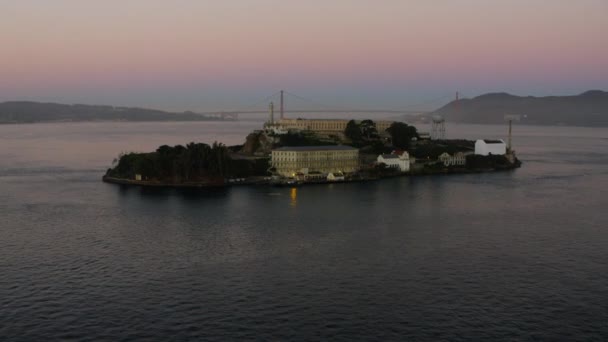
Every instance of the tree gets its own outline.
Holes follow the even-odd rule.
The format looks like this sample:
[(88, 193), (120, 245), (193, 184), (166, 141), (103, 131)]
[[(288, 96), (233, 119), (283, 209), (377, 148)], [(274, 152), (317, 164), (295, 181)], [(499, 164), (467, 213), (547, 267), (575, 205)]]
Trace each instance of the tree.
[(359, 126), (354, 120), (350, 120), (347, 124), (344, 133), (346, 137), (350, 139), (353, 143), (356, 143), (361, 141), (362, 135), (361, 130)]
[(367, 119), (362, 121), (361, 122), (359, 126), (362, 135), (366, 137), (367, 140), (371, 140), (373, 138), (377, 138), (378, 134), (377, 129), (375, 123), (371, 120)]
[(413, 126), (411, 126), (401, 122), (394, 122), (386, 131), (391, 135), (392, 143), (394, 147), (402, 149), (408, 149), (412, 139), (418, 137), (417, 129)]
[(155, 162), (153, 154), (149, 153), (143, 154), (137, 154), (138, 158), (134, 160), (133, 165), (133, 169), (135, 174), (140, 174), (145, 178), (149, 178), (154, 177), (155, 173)]

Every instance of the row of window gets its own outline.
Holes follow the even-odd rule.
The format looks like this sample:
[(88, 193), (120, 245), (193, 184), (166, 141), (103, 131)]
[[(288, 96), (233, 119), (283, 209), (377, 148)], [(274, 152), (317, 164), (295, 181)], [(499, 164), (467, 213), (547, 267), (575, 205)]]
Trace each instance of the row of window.
[(299, 161), (320, 160), (358, 160), (358, 156), (341, 156), (337, 155), (339, 156), (316, 156), (304, 158), (284, 157), (275, 157), (271, 159), (274, 161)]

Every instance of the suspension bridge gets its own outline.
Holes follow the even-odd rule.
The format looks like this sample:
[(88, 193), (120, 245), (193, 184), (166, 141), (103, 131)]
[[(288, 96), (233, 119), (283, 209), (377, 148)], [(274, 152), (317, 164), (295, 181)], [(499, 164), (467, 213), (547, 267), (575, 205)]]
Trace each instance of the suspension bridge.
[[(271, 102), (278, 102), (280, 117), (284, 118), (285, 114), (313, 114), (317, 113), (321, 114), (356, 114), (379, 115), (385, 114), (396, 115), (409, 115), (426, 114), (431, 113), (427, 110), (413, 109), (431, 103), (436, 103), (441, 100), (445, 100), (452, 96), (444, 96), (426, 101), (407, 108), (400, 109), (356, 108), (346, 108), (338, 106), (323, 104), (318, 102), (287, 91), (281, 90), (265, 98), (239, 110), (225, 110), (196, 112), (199, 114), (207, 116), (220, 118), (226, 120), (238, 120), (240, 115), (264, 114), (269, 112), (266, 107)], [(294, 99), (301, 103), (304, 102), (309, 106), (286, 109), (286, 98), (292, 102)], [(264, 109), (260, 108), (260, 105), (264, 105)]]

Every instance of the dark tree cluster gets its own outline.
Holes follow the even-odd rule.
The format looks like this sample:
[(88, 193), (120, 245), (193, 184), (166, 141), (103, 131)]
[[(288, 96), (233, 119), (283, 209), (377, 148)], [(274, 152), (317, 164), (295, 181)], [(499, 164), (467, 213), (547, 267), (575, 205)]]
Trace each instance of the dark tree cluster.
[[(350, 139), (353, 145), (359, 147), (370, 146), (374, 146), (374, 149), (379, 151), (383, 149), (381, 146), (383, 143), (380, 138), (375, 122), (369, 120), (363, 120), (358, 124), (354, 119), (348, 122), (344, 133), (347, 138)], [(393, 147), (400, 149), (409, 149), (412, 139), (418, 137), (418, 133), (416, 128), (401, 122), (395, 122), (385, 131), (390, 134)]]
[(347, 138), (350, 139), (353, 145), (361, 147), (368, 144), (370, 142), (379, 140), (379, 135), (375, 124), (372, 120), (366, 119), (358, 123), (354, 120), (350, 120), (347, 124), (344, 133)]
[(378, 139), (379, 137), (375, 122), (371, 120), (367, 119), (360, 122), (359, 127), (363, 138), (366, 140), (370, 141), (371, 140)]
[(452, 154), (459, 152), (470, 152), (474, 150), (474, 141), (466, 140), (439, 140), (441, 141), (432, 140), (421, 143), (410, 149), (410, 154), (417, 158), (430, 158), (435, 159), (444, 153)]
[(232, 167), (228, 149), (225, 145), (218, 143), (211, 145), (200, 143), (190, 143), (185, 146), (180, 145), (172, 146), (164, 145), (159, 147), (155, 152), (147, 153), (128, 153), (120, 156), (115, 167), (108, 170), (107, 175), (112, 177), (133, 179), (137, 173), (145, 180), (151, 180), (177, 183), (182, 182), (193, 182), (225, 177), (229, 175)]
[(318, 139), (315, 134), (307, 134), (303, 132), (290, 132), (280, 136), (280, 146), (312, 146), (333, 145), (337, 143)]
[(362, 139), (362, 135), (361, 130), (359, 126), (354, 120), (350, 120), (347, 124), (344, 134), (349, 139), (354, 143), (359, 143)]
[(386, 131), (390, 134), (393, 146), (399, 149), (403, 149), (408, 150), (413, 138), (418, 138), (418, 133), (416, 128), (405, 123), (399, 122), (394, 122)]
[(430, 143), (428, 144), (418, 145), (414, 148), (410, 150), (410, 154), (417, 158), (424, 158), (428, 157), (432, 159), (437, 159), (441, 154), (446, 153), (451, 155), (457, 152), (461, 152), (463, 150), (455, 146), (439, 144)]

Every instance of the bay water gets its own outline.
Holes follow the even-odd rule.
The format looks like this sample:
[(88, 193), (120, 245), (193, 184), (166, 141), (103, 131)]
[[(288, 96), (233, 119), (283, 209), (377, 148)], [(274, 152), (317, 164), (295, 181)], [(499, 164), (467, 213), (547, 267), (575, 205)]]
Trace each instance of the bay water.
[[(37, 340), (111, 341), (148, 340), (385, 340), (608, 340), (608, 128), (514, 126), (514, 146), (524, 166), (516, 171), (482, 174), (396, 178), (367, 183), (319, 185), (289, 189), (266, 186), (193, 191), (157, 190), (124, 187), (100, 182), (103, 174), (120, 152), (155, 150), (159, 145), (197, 142), (239, 144), (260, 122), (147, 123), (67, 123), (0, 126), (0, 340), (30, 341)], [(505, 126), (448, 124), (449, 138), (505, 138)]]

